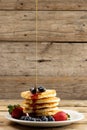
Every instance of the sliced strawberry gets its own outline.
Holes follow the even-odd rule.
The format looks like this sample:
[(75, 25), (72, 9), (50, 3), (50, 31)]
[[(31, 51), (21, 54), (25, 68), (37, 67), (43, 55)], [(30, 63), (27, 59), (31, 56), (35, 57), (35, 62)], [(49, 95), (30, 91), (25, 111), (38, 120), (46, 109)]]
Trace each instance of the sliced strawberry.
[(69, 114), (66, 113), (62, 111), (58, 112), (54, 115), (53, 116), (56, 122), (57, 121), (63, 121), (68, 119), (69, 118)]

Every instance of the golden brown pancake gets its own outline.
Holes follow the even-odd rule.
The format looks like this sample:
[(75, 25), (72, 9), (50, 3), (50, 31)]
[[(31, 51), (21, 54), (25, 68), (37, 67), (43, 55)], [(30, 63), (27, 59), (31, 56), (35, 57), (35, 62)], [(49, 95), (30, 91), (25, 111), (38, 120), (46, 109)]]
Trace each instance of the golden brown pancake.
[(21, 97), (25, 99), (23, 103), (23, 111), (26, 113), (33, 114), (33, 113), (38, 116), (47, 115), (53, 115), (59, 111), (58, 105), (60, 101), (60, 98), (56, 97), (56, 91), (52, 89), (48, 89), (44, 92), (37, 92), (36, 94), (32, 94), (30, 91), (26, 91), (21, 93)]
[[(51, 103), (58, 102), (59, 103), (60, 102), (60, 98), (56, 97), (47, 97), (49, 98), (44, 98), (36, 100), (35, 102), (36, 104), (47, 103)], [(31, 99), (27, 99), (22, 103), (28, 104), (32, 104), (33, 102), (33, 100)]]
[[(56, 96), (56, 91), (52, 89), (53, 90), (49, 89), (48, 90), (44, 91), (46, 92), (38, 93), (38, 99), (39, 99), (45, 98), (52, 97)], [(30, 91), (25, 91), (21, 93), (21, 97), (27, 99), (32, 99), (32, 95)]]
[[(58, 106), (59, 103), (57, 102), (53, 102), (55, 103), (45, 103), (39, 104), (35, 104), (35, 109), (37, 110), (43, 108), (49, 108)], [(23, 108), (24, 107), (28, 109), (33, 110), (33, 108), (34, 106), (30, 104), (23, 104)]]
[(29, 110), (25, 108), (24, 107), (24, 112), (29, 113), (34, 113), (34, 111), (37, 116), (48, 115), (53, 115), (59, 111), (60, 111), (58, 107), (53, 107), (51, 108), (47, 108), (36, 110)]

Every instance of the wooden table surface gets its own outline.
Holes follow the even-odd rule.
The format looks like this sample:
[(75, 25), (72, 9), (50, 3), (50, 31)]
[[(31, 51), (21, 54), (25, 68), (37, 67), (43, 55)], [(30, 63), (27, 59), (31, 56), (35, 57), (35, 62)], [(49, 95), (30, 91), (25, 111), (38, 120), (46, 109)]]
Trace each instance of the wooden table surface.
[[(77, 123), (72, 124), (67, 126), (52, 128), (43, 128), (43, 129), (47, 130), (45, 129), (52, 130), (80, 130), (84, 129), (82, 130), (87, 130), (87, 100), (62, 100), (60, 104), (60, 108), (74, 110), (76, 110), (84, 114), (85, 116), (85, 118)], [(0, 100), (0, 130), (7, 130), (5, 129), (10, 130), (33, 130), (37, 129), (41, 130), (40, 129), (42, 130), (42, 128), (32, 128), (34, 127), (24, 126), (20, 125), (13, 122), (11, 122), (5, 118), (5, 116), (7, 113), (7, 105), (10, 104), (15, 104), (23, 102), (20, 100)]]

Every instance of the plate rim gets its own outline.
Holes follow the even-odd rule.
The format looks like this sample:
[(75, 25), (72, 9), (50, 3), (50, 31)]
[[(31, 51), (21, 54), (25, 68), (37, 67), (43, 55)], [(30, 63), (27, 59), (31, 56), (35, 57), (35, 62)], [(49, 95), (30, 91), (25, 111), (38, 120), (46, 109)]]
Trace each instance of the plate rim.
[(84, 115), (81, 113), (77, 111), (73, 110), (67, 110), (63, 109), (60, 111), (70, 112), (74, 112), (75, 115), (75, 113), (81, 117), (77, 119), (73, 119), (64, 121), (28, 121), (16, 119), (11, 117), (12, 116), (8, 113), (9, 114), (5, 115), (5, 118), (9, 120), (17, 123), (21, 123), (32, 124), (32, 123), (35, 124), (39, 124), (37, 123), (42, 124), (58, 124), (63, 123), (61, 124), (66, 123), (73, 123), (81, 120), (84, 119)]

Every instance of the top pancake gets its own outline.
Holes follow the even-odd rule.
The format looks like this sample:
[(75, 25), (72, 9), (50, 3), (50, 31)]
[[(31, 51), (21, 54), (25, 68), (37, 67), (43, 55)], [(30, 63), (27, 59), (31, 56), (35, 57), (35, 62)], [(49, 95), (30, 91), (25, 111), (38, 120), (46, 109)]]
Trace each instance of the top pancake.
[[(46, 91), (41, 93), (37, 93), (38, 99), (46, 98), (51, 97), (55, 97), (56, 95), (56, 91), (53, 89), (47, 89)], [(33, 94), (29, 91), (23, 91), (25, 92), (21, 92), (21, 97), (27, 99), (32, 99)], [(33, 98), (34, 100), (34, 97)], [(35, 98), (36, 100), (36, 97)]]

